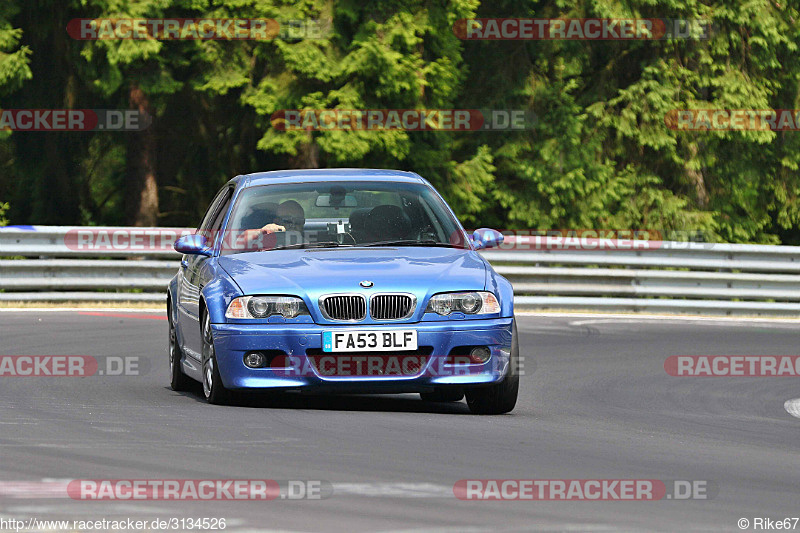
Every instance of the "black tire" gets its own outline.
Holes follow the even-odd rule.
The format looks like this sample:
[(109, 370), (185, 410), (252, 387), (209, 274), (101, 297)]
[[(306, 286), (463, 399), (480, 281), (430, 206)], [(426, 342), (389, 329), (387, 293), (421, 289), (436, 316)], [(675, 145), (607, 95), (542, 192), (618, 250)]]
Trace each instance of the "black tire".
[(168, 357), (170, 368), (170, 372), (171, 380), (170, 385), (173, 391), (187, 391), (191, 382), (190, 378), (183, 373), (181, 366), (181, 362), (183, 358), (183, 353), (178, 343), (176, 330), (173, 320), (170, 306), (168, 305), (167, 310), (168, 314), (169, 334)]
[(428, 393), (420, 393), (421, 399), (427, 402), (460, 402), (464, 397), (464, 391), (460, 388), (440, 388)]
[(512, 324), (512, 344), (508, 372), (501, 382), (487, 387), (467, 389), (466, 394), (467, 401), (470, 411), (474, 414), (490, 415), (507, 413), (513, 410), (517, 401), (519, 385), (519, 349), (517, 328), (515, 320)]
[(208, 403), (218, 405), (225, 405), (231, 403), (231, 392), (223, 386), (216, 359), (209, 314), (204, 311), (201, 318), (202, 330), (202, 361), (203, 392)]

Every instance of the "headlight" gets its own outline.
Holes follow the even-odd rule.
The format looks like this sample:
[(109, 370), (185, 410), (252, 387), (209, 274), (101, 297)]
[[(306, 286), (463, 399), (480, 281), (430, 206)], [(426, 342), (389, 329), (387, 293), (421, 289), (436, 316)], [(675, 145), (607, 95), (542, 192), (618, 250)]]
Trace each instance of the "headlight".
[(309, 311), (303, 300), (299, 298), (291, 296), (243, 296), (234, 299), (229, 305), (226, 314), (226, 318), (248, 319), (252, 318), (261, 319), (276, 315), (286, 318), (294, 318), (300, 315), (308, 315)]
[(444, 316), (448, 315), (454, 312), (460, 312), (471, 315), (482, 314), (492, 314), (500, 312), (500, 306), (494, 294), (490, 292), (479, 292), (442, 293), (434, 295), (430, 300), (425, 312), (432, 312)]

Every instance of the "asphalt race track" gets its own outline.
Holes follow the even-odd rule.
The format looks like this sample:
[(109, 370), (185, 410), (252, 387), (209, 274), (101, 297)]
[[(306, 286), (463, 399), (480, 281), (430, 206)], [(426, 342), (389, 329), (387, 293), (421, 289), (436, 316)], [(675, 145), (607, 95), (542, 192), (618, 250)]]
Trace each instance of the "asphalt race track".
[[(797, 321), (653, 320), (590, 316), (519, 316), (524, 372), (518, 406), (509, 416), (470, 416), (466, 404), (429, 404), (415, 396), (297, 396), (280, 400), (259, 398), (237, 407), (207, 406), (199, 387), (192, 393), (175, 393), (168, 388), (167, 323), (161, 314), (135, 313), (101, 316), (77, 312), (0, 312), (0, 355), (79, 355), (141, 358), (142, 375), (77, 377), (0, 377), (0, 518), (92, 520), (191, 517), (226, 518), (228, 531), (740, 531), (736, 521), (758, 517), (777, 519), (800, 516), (800, 420), (787, 413), (783, 403), (800, 395), (800, 381), (791, 377), (672, 377), (663, 368), (669, 355), (799, 355)], [(332, 484), (332, 496), (316, 500), (230, 501), (82, 501), (69, 498), (64, 487), (74, 479), (242, 479), (317, 480)], [(453, 496), (453, 485), (461, 479), (619, 479), (702, 480), (710, 487), (711, 499), (642, 501), (461, 501)]]

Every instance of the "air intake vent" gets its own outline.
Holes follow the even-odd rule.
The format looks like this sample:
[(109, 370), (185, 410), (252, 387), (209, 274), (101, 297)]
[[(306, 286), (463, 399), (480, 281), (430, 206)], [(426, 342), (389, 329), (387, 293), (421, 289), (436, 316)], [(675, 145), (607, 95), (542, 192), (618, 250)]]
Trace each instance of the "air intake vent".
[(362, 321), (366, 316), (366, 301), (363, 295), (334, 295), (330, 296), (323, 296), (321, 299), (321, 308), (326, 318), (339, 321)]
[(416, 300), (412, 295), (402, 294), (380, 294), (372, 297), (370, 301), (370, 313), (372, 318), (376, 320), (395, 320), (407, 318), (413, 314)]

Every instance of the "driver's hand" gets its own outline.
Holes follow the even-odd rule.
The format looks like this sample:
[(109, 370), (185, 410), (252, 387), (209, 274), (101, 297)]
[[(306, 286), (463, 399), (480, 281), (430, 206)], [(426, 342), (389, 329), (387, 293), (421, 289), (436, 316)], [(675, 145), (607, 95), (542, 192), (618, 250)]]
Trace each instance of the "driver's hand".
[(284, 226), (272, 223), (266, 225), (261, 228), (261, 232), (268, 234), (280, 232), (285, 232), (286, 230)]

